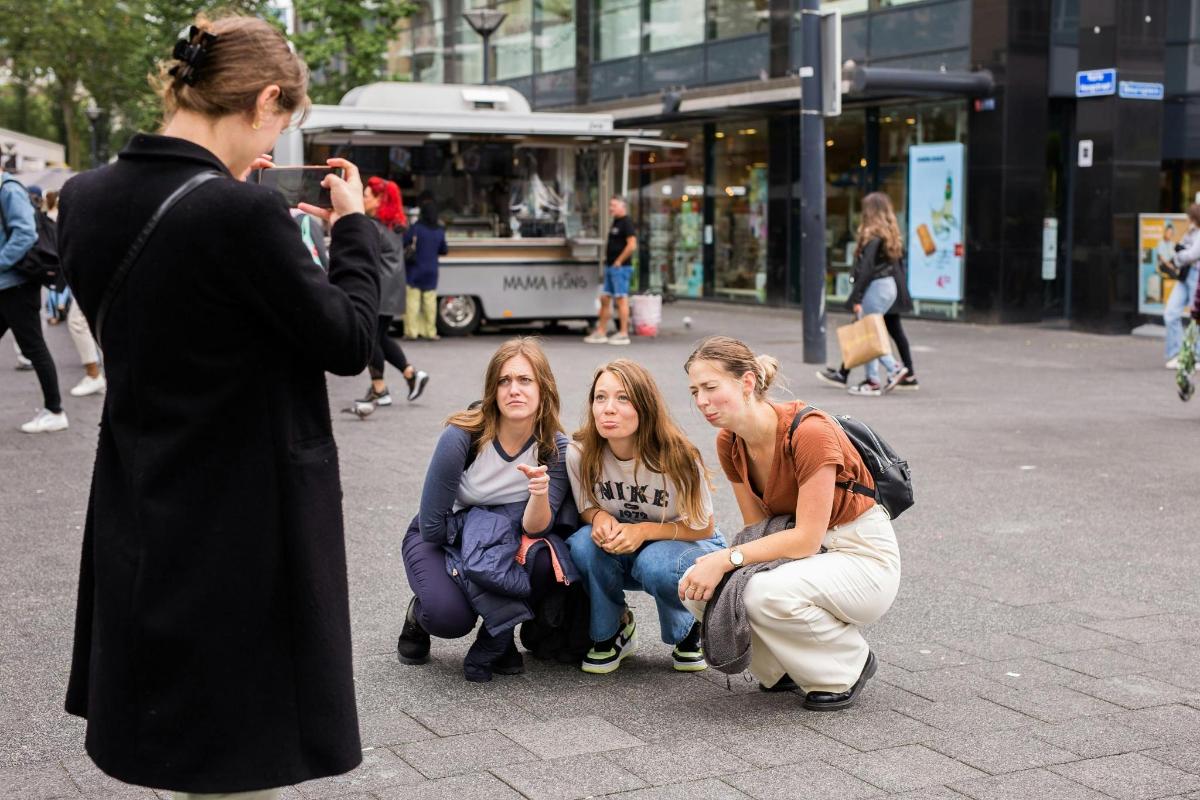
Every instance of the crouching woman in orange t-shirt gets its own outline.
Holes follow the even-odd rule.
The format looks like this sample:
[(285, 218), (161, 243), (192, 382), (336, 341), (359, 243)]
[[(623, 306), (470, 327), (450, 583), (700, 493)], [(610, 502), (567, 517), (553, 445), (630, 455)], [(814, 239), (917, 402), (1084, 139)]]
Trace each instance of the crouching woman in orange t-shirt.
[(873, 491), (875, 483), (859, 454), (836, 421), (820, 410), (807, 412), (787, 442), (794, 415), (806, 406), (803, 402), (773, 403), (766, 398), (779, 366), (774, 357), (756, 356), (743, 342), (726, 337), (711, 337), (700, 344), (685, 365), (694, 402), (710, 424), (719, 429), (717, 451), (747, 527), (778, 515), (794, 516), (794, 525), (745, 544), (702, 556), (680, 582), (680, 597), (699, 619), (723, 575), (740, 567), (785, 559), (770, 570), (753, 573), (742, 591), (750, 631), (751, 657), (749, 668), (767, 691), (798, 689), (805, 693), (804, 707), (814, 710), (836, 710), (852, 705), (877, 663), (859, 629), (881, 617), (893, 604), (899, 585), (901, 558), (888, 512), (871, 497), (851, 491), (852, 482)]

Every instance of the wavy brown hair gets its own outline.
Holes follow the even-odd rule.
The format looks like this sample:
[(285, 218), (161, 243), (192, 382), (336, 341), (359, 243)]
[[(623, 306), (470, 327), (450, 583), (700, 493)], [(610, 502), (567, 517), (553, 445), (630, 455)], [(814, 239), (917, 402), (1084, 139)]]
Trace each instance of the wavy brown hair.
[(862, 218), (858, 229), (855, 256), (860, 255), (868, 243), (875, 238), (881, 239), (883, 249), (889, 261), (894, 263), (900, 261), (903, 255), (902, 238), (897, 220), (889, 197), (883, 192), (873, 192), (864, 197), (862, 203)]
[(707, 525), (708, 521), (703, 506), (702, 482), (710, 483), (709, 474), (699, 451), (673, 419), (654, 379), (643, 366), (631, 360), (620, 358), (599, 367), (594, 375), (581, 428), (572, 436), (581, 446), (580, 482), (592, 504), (600, 505), (594, 488), (602, 472), (603, 459), (607, 443), (598, 431), (592, 409), (598, 380), (605, 373), (611, 373), (621, 382), (638, 416), (638, 427), (635, 433), (635, 475), (643, 464), (651, 472), (666, 476), (678, 487), (680, 494), (677, 504), (682, 520), (690, 527)]
[(450, 415), (445, 424), (459, 427), (478, 439), (477, 452), (482, 452), (498, 435), (501, 416), (497, 401), (498, 384), (504, 364), (518, 356), (524, 356), (531, 365), (540, 394), (534, 429), (539, 464), (553, 465), (557, 459), (558, 449), (555, 435), (563, 431), (559, 418), (560, 410), (560, 399), (555, 379), (544, 351), (537, 339), (530, 337), (517, 337), (502, 344), (493, 355), (486, 370), (482, 400), (478, 406)]

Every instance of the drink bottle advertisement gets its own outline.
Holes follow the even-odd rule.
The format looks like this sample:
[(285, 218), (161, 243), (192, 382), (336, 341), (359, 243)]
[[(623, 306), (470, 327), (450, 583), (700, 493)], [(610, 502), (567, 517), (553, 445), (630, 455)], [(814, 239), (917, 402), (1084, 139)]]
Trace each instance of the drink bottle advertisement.
[(960, 143), (937, 143), (911, 146), (909, 150), (907, 258), (909, 287), (912, 297), (920, 299), (958, 301), (963, 299), (964, 229), (964, 168), (965, 146)]

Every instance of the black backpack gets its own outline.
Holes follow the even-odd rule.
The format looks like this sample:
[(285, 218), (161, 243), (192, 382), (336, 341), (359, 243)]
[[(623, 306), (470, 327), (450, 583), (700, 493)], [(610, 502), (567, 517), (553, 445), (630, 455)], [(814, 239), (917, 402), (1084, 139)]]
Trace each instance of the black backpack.
[[(14, 265), (14, 269), (29, 281), (34, 281), (48, 287), (61, 288), (65, 285), (57, 249), (56, 232), (56, 224), (43, 212), (36, 209), (34, 214), (37, 239), (20, 261)], [(12, 234), (3, 213), (3, 206), (0, 202), (0, 224), (4, 229), (6, 237)], [(4, 187), (13, 185), (26, 192), (25, 187), (18, 181), (11, 179), (3, 182)]]
[[(842, 489), (873, 498), (887, 510), (891, 518), (895, 519), (914, 504), (914, 499), (911, 475), (907, 462), (899, 457), (891, 447), (866, 424), (848, 415), (832, 415), (860, 455), (876, 483), (875, 491), (850, 480), (835, 484)], [(788, 431), (788, 443), (790, 448), (793, 435), (804, 416), (816, 409), (806, 405), (796, 413)]]

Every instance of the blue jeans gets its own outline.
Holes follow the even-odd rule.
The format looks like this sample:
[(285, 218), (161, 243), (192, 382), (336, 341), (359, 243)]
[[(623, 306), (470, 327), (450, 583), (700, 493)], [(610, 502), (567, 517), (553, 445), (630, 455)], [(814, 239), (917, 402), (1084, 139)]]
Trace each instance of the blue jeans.
[(674, 645), (686, 638), (696, 618), (683, 605), (678, 596), (678, 583), (683, 574), (700, 556), (723, 548), (726, 542), (718, 530), (710, 539), (699, 541), (655, 541), (645, 544), (635, 553), (619, 555), (609, 554), (597, 546), (591, 539), (592, 526), (586, 525), (571, 536), (568, 541), (573, 562), (584, 575), (590, 599), (590, 638), (598, 643), (617, 634), (625, 604), (624, 590), (643, 590), (655, 598), (659, 617), (661, 637), (664, 643)]
[(1163, 319), (1166, 330), (1165, 343), (1165, 358), (1169, 360), (1178, 356), (1181, 349), (1185, 325), (1184, 312), (1194, 299), (1200, 277), (1200, 264), (1193, 264), (1186, 282), (1175, 282), (1164, 308)]
[[(872, 314), (886, 314), (897, 299), (897, 286), (894, 278), (889, 276), (871, 281), (865, 292), (861, 303), (863, 315)], [(889, 376), (897, 369), (897, 363), (890, 353), (868, 362), (865, 366), (867, 380), (874, 382), (879, 382), (877, 376), (878, 366), (881, 362)]]

